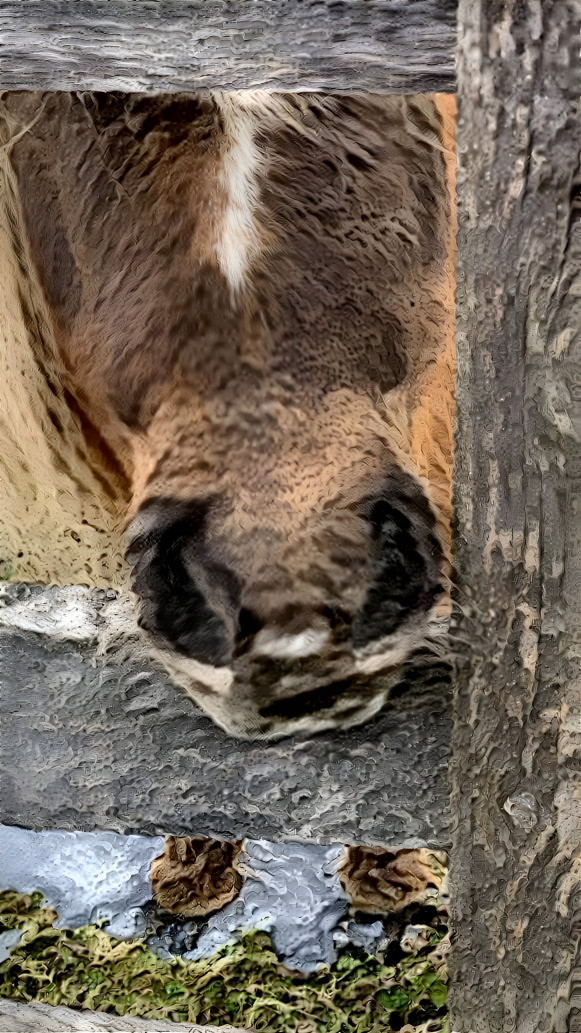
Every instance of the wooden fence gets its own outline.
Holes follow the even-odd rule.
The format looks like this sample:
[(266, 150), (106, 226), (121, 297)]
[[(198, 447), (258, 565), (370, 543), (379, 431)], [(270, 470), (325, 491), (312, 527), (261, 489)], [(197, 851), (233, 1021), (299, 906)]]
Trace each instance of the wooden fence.
[[(454, 39), (457, 20), (458, 178), (457, 413), (455, 493), (457, 521), (458, 614), (452, 636), (456, 666), (450, 775), (453, 926), (451, 1031), (482, 1033), (581, 1030), (581, 771), (581, 111), (581, 5), (578, 0), (460, 0), (458, 10), (447, 0), (254, 0), (197, 0), (78, 0), (5, 0), (0, 11), (0, 86), (5, 89), (110, 89), (154, 91), (205, 87), (393, 91), (453, 90)], [(444, 759), (447, 739), (445, 710), (401, 747), (402, 768), (387, 747), (395, 730), (387, 721), (375, 771), (382, 789), (376, 821), (386, 820), (387, 840), (413, 825), (420, 841), (448, 840), (443, 791), (422, 773), (403, 790), (397, 831), (388, 795), (392, 784), (406, 785), (411, 750), (428, 737)], [(358, 770), (363, 793), (369, 774), (330, 737), (324, 748), (347, 780)], [(376, 840), (370, 809), (354, 806), (341, 834)], [(290, 751), (283, 763), (292, 766), (300, 751)], [(308, 770), (318, 770), (307, 746)], [(292, 772), (284, 789), (292, 796)]]

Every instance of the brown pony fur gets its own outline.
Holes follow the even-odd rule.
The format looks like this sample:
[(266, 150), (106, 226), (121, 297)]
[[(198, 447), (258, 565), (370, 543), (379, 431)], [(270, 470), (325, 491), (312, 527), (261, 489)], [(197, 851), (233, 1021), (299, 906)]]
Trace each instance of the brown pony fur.
[[(373, 572), (368, 533), (356, 508), (360, 499), (378, 492), (382, 483), (414, 483), (433, 515), (443, 588), (429, 619), (446, 614), (450, 548), (453, 382), (454, 98), (340, 95), (203, 94), (162, 96), (10, 93), (1, 97), (0, 262), (3, 382), (0, 478), (5, 499), (2, 552), (6, 576), (19, 580), (128, 588), (125, 529), (142, 554), (165, 509), (203, 499), (206, 536), (216, 544), (219, 568), (233, 571), (244, 610), (261, 624), (264, 656), (274, 635), (279, 660), (305, 630), (324, 641), (323, 597), (331, 596), (347, 622), (363, 607)], [(395, 668), (427, 637), (425, 622), (415, 622), (384, 664), (365, 651), (356, 673), (358, 706), (348, 691), (321, 714), (259, 719), (250, 682), (258, 677), (260, 705), (351, 676), (354, 668), (322, 647), (310, 670), (271, 694), (266, 681), (283, 681), (279, 672), (240, 668), (240, 716), (232, 715), (231, 677), (216, 681), (158, 640), (162, 662), (219, 724), (241, 735), (359, 721), (381, 706), (385, 688), (371, 701), (359, 684), (366, 673)], [(228, 632), (233, 634), (226, 587), (211, 602)], [(196, 559), (196, 575), (205, 590), (204, 572)]]

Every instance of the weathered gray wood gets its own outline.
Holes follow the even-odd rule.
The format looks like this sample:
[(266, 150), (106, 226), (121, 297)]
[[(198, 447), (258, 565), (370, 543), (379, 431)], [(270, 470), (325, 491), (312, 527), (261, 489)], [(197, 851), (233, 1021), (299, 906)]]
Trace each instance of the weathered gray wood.
[[(272, 742), (235, 740), (219, 729), (162, 672), (135, 659), (97, 654), (91, 615), (103, 603), (105, 593), (34, 588), (38, 609), (22, 607), (17, 623), (6, 608), (0, 626), (0, 822), (29, 828), (94, 829), (152, 834), (206, 834), (224, 838), (263, 838), (275, 841), (298, 839), (320, 842), (445, 847), (449, 840), (447, 765), (450, 731), (449, 692), (441, 666), (422, 673), (436, 683), (427, 689), (420, 675), (379, 718), (364, 726), (302, 740), (295, 737)], [(31, 591), (24, 586), (5, 585), (2, 601), (16, 607), (18, 596)], [(43, 627), (47, 633), (34, 632), (34, 620)]]
[(581, 1028), (579, 944), (581, 904), (581, 750), (581, 443), (581, 166), (580, 54), (581, 4), (574, 0), (525, 0), (519, 3), (461, 0), (459, 24), (459, 241), (457, 309), (458, 390), (457, 483), (459, 600), (464, 612), (458, 627), (458, 649), (473, 658), (459, 673), (452, 765), (454, 832), (451, 893), (455, 945), (452, 958), (451, 1028), (459, 1033), (577, 1031)]
[(245, 1033), (232, 1026), (213, 1026), (154, 1021), (131, 1017), (122, 1017), (98, 1012), (78, 1011), (65, 1007), (45, 1005), (37, 1003), (23, 1004), (0, 999), (0, 1033), (68, 1033), (72, 1031), (79, 1033), (157, 1033)]
[(11, 89), (162, 91), (247, 88), (277, 90), (361, 89), (395, 92), (453, 91), (456, 0), (251, 0), (62, 0), (4, 0), (0, 6), (0, 88)]

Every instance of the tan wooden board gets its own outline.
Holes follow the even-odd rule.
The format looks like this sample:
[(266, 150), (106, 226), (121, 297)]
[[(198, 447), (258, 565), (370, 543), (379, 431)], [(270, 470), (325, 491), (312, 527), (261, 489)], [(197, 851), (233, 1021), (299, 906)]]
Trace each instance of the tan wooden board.
[(367, 90), (410, 93), (454, 90), (455, 65), (456, 0), (352, 0), (340, 3), (335, 0), (214, 0), (69, 0), (4, 0), (0, 6), (0, 38), (2, 42), (1, 89), (114, 90), (157, 92), (205, 89), (334, 90)]
[(111, 1014), (79, 1010), (36, 1003), (23, 1004), (0, 998), (0, 1033), (68, 1033), (73, 1030), (77, 1033), (145, 1033), (219, 1033), (249, 1033), (231, 1026), (202, 1026), (195, 1024), (174, 1023), (165, 1021), (148, 1020), (132, 1017), (121, 1017)]

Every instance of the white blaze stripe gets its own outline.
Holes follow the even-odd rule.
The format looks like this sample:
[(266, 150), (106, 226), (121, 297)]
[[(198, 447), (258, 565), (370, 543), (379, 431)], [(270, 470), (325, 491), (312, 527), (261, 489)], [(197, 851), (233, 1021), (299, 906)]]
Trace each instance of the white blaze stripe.
[(240, 290), (255, 258), (260, 254), (263, 246), (263, 237), (257, 217), (258, 189), (259, 150), (254, 141), (255, 117), (249, 112), (244, 110), (231, 98), (223, 97), (222, 110), (226, 125), (227, 147), (218, 179), (227, 197), (226, 206), (217, 240), (214, 246), (218, 264), (234, 291)]

